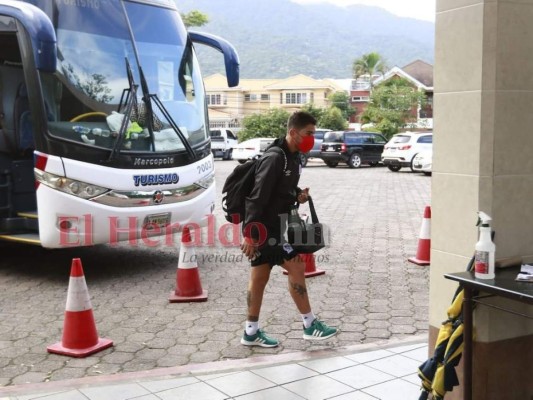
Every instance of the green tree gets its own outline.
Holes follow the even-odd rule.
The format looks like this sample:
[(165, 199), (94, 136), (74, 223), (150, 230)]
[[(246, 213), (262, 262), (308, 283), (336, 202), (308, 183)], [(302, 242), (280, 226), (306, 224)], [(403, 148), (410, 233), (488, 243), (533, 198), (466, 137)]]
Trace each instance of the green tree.
[(381, 132), (389, 138), (396, 133), (402, 128), (406, 127), (413, 118), (413, 109), (425, 104), (425, 94), (412, 85), (409, 81), (403, 78), (390, 79), (375, 87), (370, 96), (370, 101), (368, 106), (361, 117), (361, 122), (366, 123), (372, 123), (377, 130)]
[(182, 12), (181, 16), (184, 23), (187, 28), (192, 27), (197, 27), (202, 26), (208, 23), (209, 19), (207, 15), (200, 12), (201, 11), (193, 10), (188, 13), (184, 14)]
[(372, 91), (373, 85), (372, 77), (377, 73), (381, 73), (382, 75), (386, 72), (388, 68), (384, 59), (378, 52), (372, 52), (367, 54), (362, 55), (359, 59), (356, 59), (353, 64), (353, 77), (356, 79), (364, 75), (368, 75), (370, 79), (370, 88)]
[(318, 122), (317, 126), (333, 130), (343, 130), (347, 128), (348, 123), (343, 114), (342, 110), (335, 106), (332, 106), (325, 110), (325, 111), (321, 118)]
[(343, 130), (347, 128), (347, 122), (343, 110), (336, 106), (332, 106), (325, 108), (317, 107), (310, 103), (309, 103), (301, 108), (302, 111), (306, 111), (313, 115), (317, 121), (317, 128), (322, 128), (336, 130)]
[(356, 113), (356, 110), (351, 106), (350, 101), (350, 95), (344, 91), (339, 91), (329, 95), (328, 99), (331, 105), (337, 108), (341, 111), (343, 116), (345, 120), (349, 120), (352, 115)]
[(239, 142), (250, 139), (260, 137), (275, 137), (273, 138), (281, 137), (286, 135), (287, 125), (288, 119), (290, 114), (285, 110), (280, 108), (275, 108), (263, 113), (258, 113), (247, 116), (243, 119), (243, 128), (239, 133)]
[[(315, 106), (313, 103), (307, 103), (300, 109), (309, 113), (318, 121), (320, 121), (322, 117), (325, 112), (325, 108)], [(317, 122), (317, 126), (320, 126), (319, 123)]]

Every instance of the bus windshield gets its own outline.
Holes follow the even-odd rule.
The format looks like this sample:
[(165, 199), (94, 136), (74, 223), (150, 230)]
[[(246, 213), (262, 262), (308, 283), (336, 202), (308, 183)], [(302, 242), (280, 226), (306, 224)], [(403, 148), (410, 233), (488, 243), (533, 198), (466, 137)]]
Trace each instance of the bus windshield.
[[(58, 66), (55, 74), (41, 73), (41, 81), (48, 117), (48, 129), (51, 136), (60, 139), (79, 142), (85, 145), (114, 149), (127, 106), (126, 98), (130, 92), (131, 80), (127, 76), (129, 63), (136, 92), (133, 106), (120, 141), (120, 151), (151, 152), (186, 151), (181, 136), (192, 146), (207, 142), (208, 136), (204, 89), (195, 53), (181, 22), (178, 11), (169, 7), (160, 7), (135, 1), (107, 0), (87, 3), (98, 7), (79, 6), (73, 1), (68, 8), (62, 0), (53, 0), (51, 16), (57, 30)], [(140, 67), (144, 74), (149, 94), (159, 99), (165, 112), (155, 105), (147, 108), (141, 84)], [(153, 109), (152, 130), (148, 127), (149, 109)], [(55, 11), (59, 2), (63, 6), (60, 13)]]

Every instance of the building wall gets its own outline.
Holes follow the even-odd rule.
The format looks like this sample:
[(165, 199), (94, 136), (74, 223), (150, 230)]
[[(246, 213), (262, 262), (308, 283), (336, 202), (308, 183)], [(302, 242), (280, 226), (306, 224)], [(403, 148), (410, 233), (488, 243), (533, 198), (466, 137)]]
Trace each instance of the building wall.
[(366, 109), (368, 105), (369, 101), (354, 101), (353, 98), (356, 97), (370, 97), (370, 90), (351, 90), (350, 95), (351, 105), (357, 112), (350, 117), (350, 122), (353, 123), (360, 122), (360, 117)]
[[(430, 339), (434, 340), (457, 285), (443, 278), (444, 273), (464, 271), (473, 253), (478, 234), (475, 224), (480, 209), (493, 217), (497, 258), (516, 256), (531, 258), (533, 254), (533, 203), (530, 198), (533, 181), (533, 137), (530, 133), (533, 122), (533, 17), (533, 1), (513, 0), (438, 0), (436, 22), (433, 173), (432, 180), (432, 214), (430, 296)], [(529, 399), (533, 392), (531, 380), (514, 379), (512, 397), (508, 397), (511, 383), (503, 380), (498, 386), (488, 381), (503, 367), (516, 376), (531, 368), (533, 341), (533, 321), (478, 305), (475, 312), (474, 399)], [(533, 307), (514, 302), (493, 299), (489, 300), (531, 315)], [(456, 390), (452, 398), (461, 399)], [(487, 387), (494, 389), (489, 393), (485, 392)], [(510, 351), (501, 351), (502, 345)]]

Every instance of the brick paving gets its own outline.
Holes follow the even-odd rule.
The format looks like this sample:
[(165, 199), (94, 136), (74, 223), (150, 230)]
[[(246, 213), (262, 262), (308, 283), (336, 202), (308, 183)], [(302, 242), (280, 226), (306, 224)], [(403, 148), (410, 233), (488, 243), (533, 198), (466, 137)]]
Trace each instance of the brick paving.
[[(416, 251), (424, 207), (429, 204), (431, 178), (404, 169), (396, 174), (381, 167), (352, 170), (342, 166), (332, 169), (317, 161), (310, 161), (302, 176), (301, 187), (310, 186), (319, 218), (331, 228), (331, 246), (317, 253), (317, 267), (326, 271), (325, 275), (307, 279), (314, 312), (328, 323), (341, 328), (341, 334), (325, 343), (303, 342), (300, 317), (287, 292), (287, 282), (279, 267), (274, 268), (265, 296), (260, 322), (267, 332), (281, 340), (282, 345), (274, 349), (248, 348), (238, 344), (246, 315), (245, 296), (249, 268), (236, 247), (204, 246), (196, 248), (202, 284), (209, 293), (208, 302), (168, 304), (168, 295), (175, 287), (177, 246), (150, 248), (125, 244), (56, 251), (5, 243), (0, 244), (3, 256), (0, 265), (0, 385), (13, 385), (139, 371), (213, 361), (244, 358), (259, 354), (275, 354), (347, 346), (427, 333), (428, 324), (428, 268), (406, 262)], [(45, 347), (60, 340), (72, 257), (81, 257), (99, 334), (114, 341), (113, 347), (82, 360), (47, 353)], [(220, 193), (225, 178), (237, 163), (230, 161), (216, 161), (217, 188)], [(215, 212), (217, 229), (224, 221), (218, 203)]]

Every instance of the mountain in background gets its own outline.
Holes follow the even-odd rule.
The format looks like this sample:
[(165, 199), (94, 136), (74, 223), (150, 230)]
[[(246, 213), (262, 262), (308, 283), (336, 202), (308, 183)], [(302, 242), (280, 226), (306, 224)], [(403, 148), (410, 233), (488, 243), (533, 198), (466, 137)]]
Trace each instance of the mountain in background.
[[(389, 67), (406, 65), (417, 59), (433, 64), (434, 56), (434, 23), (396, 16), (381, 8), (358, 5), (340, 7), (326, 3), (302, 5), (286, 0), (175, 0), (181, 13), (196, 10), (208, 15), (210, 22), (206, 25), (190, 29), (219, 35), (231, 42), (238, 51), (241, 65), (241, 78), (283, 78), (301, 73), (316, 78), (351, 78), (353, 61), (366, 53), (377, 51), (386, 59)], [(201, 66), (204, 76), (217, 72), (225, 72), (221, 54), (204, 46), (197, 46)]]

